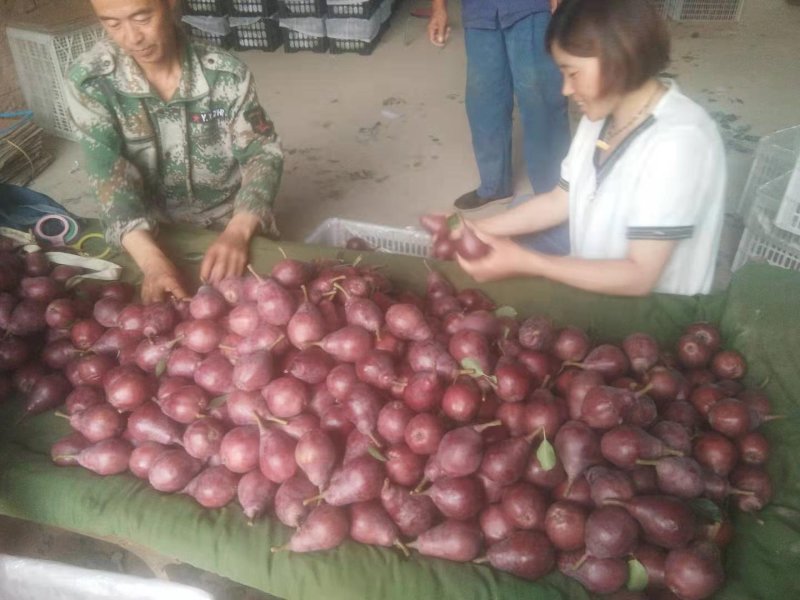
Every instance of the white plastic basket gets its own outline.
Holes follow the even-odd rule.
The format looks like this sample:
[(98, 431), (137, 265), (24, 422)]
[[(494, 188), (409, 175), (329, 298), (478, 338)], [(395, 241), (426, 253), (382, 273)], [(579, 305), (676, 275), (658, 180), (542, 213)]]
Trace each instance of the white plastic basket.
[(775, 221), (776, 226), (786, 231), (796, 235), (800, 239), (800, 158), (798, 158), (794, 168), (789, 176), (787, 186), (784, 192)]
[(737, 208), (737, 214), (746, 219), (751, 208), (755, 204), (758, 191), (762, 186), (793, 170), (800, 158), (800, 124), (765, 136), (760, 139), (755, 154), (755, 158)]
[(787, 173), (761, 186), (758, 191), (756, 201), (746, 221), (746, 226), (733, 263), (733, 270), (736, 270), (748, 262), (760, 262), (791, 270), (800, 271), (800, 236), (776, 226), (775, 221), (777, 211), (789, 181), (790, 173)]
[(95, 22), (90, 23), (82, 22), (65, 29), (45, 30), (32, 30), (9, 26), (6, 31), (20, 86), (28, 107), (34, 112), (34, 119), (41, 128), (52, 134), (72, 140), (76, 138), (68, 108), (64, 88), (64, 75), (71, 64), (83, 53), (90, 49), (103, 34), (102, 26)]
[(355, 237), (361, 238), (377, 251), (421, 257), (428, 257), (431, 244), (431, 237), (427, 232), (413, 228), (400, 229), (381, 225), (338, 218), (329, 218), (322, 222), (304, 241), (309, 244), (337, 247), (344, 247), (349, 239)]
[(669, 17), (677, 21), (740, 21), (744, 0), (668, 0), (669, 4), (668, 13)]
[(201, 589), (181, 584), (104, 571), (87, 569), (46, 560), (0, 555), (0, 597), (4, 600), (140, 600), (214, 600), (212, 595)]

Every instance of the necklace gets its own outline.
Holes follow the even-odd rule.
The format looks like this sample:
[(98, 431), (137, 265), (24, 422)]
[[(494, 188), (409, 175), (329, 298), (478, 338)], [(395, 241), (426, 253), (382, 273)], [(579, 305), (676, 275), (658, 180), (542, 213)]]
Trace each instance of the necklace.
[(610, 142), (620, 134), (626, 131), (640, 119), (650, 108), (657, 95), (662, 91), (663, 86), (659, 83), (656, 89), (647, 101), (633, 117), (623, 126), (619, 128), (613, 126), (609, 127), (597, 141), (595, 146), (604, 152), (610, 149)]

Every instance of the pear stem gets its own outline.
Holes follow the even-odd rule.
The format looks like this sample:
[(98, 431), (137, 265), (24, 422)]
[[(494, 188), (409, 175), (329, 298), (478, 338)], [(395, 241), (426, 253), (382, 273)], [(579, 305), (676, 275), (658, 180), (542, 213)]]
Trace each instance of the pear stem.
[(325, 494), (321, 493), (314, 496), (308, 498), (303, 501), (303, 506), (308, 506), (308, 505), (321, 500), (323, 499), (324, 495)]
[(610, 498), (603, 500), (603, 505), (607, 505), (622, 506), (624, 507), (624, 503), (621, 501), (616, 499)]
[(550, 373), (546, 374), (540, 386), (540, 389), (547, 389), (549, 385), (551, 379), (551, 375), (549, 374)]
[(380, 442), (374, 435), (371, 431), (367, 436), (373, 443), (378, 448), (382, 448), (383, 446)]
[(644, 395), (651, 390), (653, 386), (652, 382), (649, 382), (646, 386), (639, 390), (634, 393), (634, 395), (638, 398)]
[(283, 257), (284, 259), (288, 258), (284, 250), (281, 246), (277, 246), (278, 249), (280, 253)]
[(282, 545), (284, 546), (274, 546), (270, 548), (271, 553), (275, 553), (279, 552), (288, 551), (288, 549), (287, 545)]
[(407, 546), (404, 544), (398, 539), (399, 540), (395, 540), (394, 545), (395, 547), (399, 548), (406, 558), (410, 557), (410, 553)]
[(755, 492), (754, 491), (744, 490), (737, 488), (731, 488), (731, 489), (730, 493), (735, 495), (750, 496), (754, 496)]
[(486, 429), (493, 427), (499, 426), (503, 424), (500, 419), (473, 426), (474, 430), (479, 433), (481, 433)]
[(350, 299), (350, 293), (337, 283), (335, 281), (332, 286), (337, 290), (343, 293), (346, 299)]
[(650, 460), (638, 459), (635, 461), (637, 465), (654, 466), (658, 464), (658, 460)]
[(485, 556), (474, 559), (472, 562), (475, 564), (484, 564), (489, 562), (489, 558)]
[(264, 280), (254, 269), (251, 264), (247, 264), (247, 270), (255, 277), (258, 282), (263, 282)]
[(564, 367), (571, 366), (583, 369), (585, 369), (585, 367), (583, 363), (579, 362), (569, 361), (565, 361), (562, 366), (562, 368)]
[(272, 343), (268, 348), (270, 351), (280, 342), (285, 339), (285, 335), (281, 333)]
[(546, 434), (543, 426), (538, 428), (533, 432), (524, 437), (529, 445), (531, 444), (535, 438), (541, 434), (546, 441)]
[(421, 481), (419, 483), (411, 492), (411, 494), (419, 494), (423, 491), (422, 490), (429, 482), (427, 478), (423, 477)]
[(54, 415), (61, 418), (70, 419), (70, 416), (67, 414), (60, 411), (54, 411)]
[(577, 571), (577, 570), (581, 568), (581, 567), (589, 557), (589, 553), (587, 551), (578, 561), (573, 567), (573, 569)]
[(264, 419), (268, 421), (284, 426), (288, 425), (289, 422), (287, 420), (272, 416), (269, 416)]

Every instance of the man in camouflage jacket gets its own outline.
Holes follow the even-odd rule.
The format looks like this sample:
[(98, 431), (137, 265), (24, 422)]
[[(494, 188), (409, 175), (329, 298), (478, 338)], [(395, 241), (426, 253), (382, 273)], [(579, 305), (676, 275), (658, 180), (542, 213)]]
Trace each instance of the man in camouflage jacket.
[(191, 223), (204, 228), (217, 227), (223, 231), (205, 254), (200, 276), (211, 282), (242, 273), (247, 263), (250, 238), (258, 231), (277, 236), (272, 207), (281, 179), (283, 156), (274, 127), (257, 100), (251, 73), (237, 58), (216, 47), (184, 39), (175, 20), (177, 0), (90, 0), (109, 37), (78, 59), (68, 72), (67, 88), (69, 105), (86, 159), (86, 168), (100, 204), (100, 214), (109, 243), (125, 247), (144, 273), (142, 295), (144, 302), (162, 299), (166, 295), (185, 296), (178, 271), (154, 241), (158, 221)]

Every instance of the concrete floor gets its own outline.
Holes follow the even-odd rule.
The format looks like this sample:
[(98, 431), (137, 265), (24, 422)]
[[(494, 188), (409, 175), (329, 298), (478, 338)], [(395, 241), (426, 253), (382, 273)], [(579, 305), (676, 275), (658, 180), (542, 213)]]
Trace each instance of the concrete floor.
[[(259, 95), (283, 139), (286, 154), (285, 173), (277, 205), (278, 222), (286, 239), (301, 240), (326, 218), (337, 216), (401, 227), (415, 224), (423, 212), (450, 209), (453, 199), (478, 184), (463, 101), (465, 62), (462, 33), (456, 21), (449, 46), (441, 50), (432, 47), (425, 38), (425, 22), (405, 16), (416, 2), (403, 1), (386, 36), (372, 56), (299, 54), (249, 52), (241, 55), (256, 76)], [(673, 62), (668, 71), (685, 91), (715, 115), (727, 142), (730, 171), (728, 220), (719, 260), (718, 286), (725, 285), (741, 229), (740, 219), (732, 212), (742, 193), (758, 136), (800, 123), (800, 69), (796, 68), (800, 50), (800, 8), (778, 0), (746, 0), (741, 22), (712, 24), (673, 23)], [(146, 572), (143, 562), (113, 546), (0, 518), (0, 551), (52, 558), (87, 566), (138, 573)], [(76, 144), (53, 138), (50, 143), (56, 161), (30, 186), (53, 197), (81, 215), (96, 215)], [(219, 600), (263, 597), (262, 595), (204, 573), (182, 568), (170, 571), (171, 577), (212, 590)], [(519, 151), (515, 153), (518, 194), (529, 190)]]

